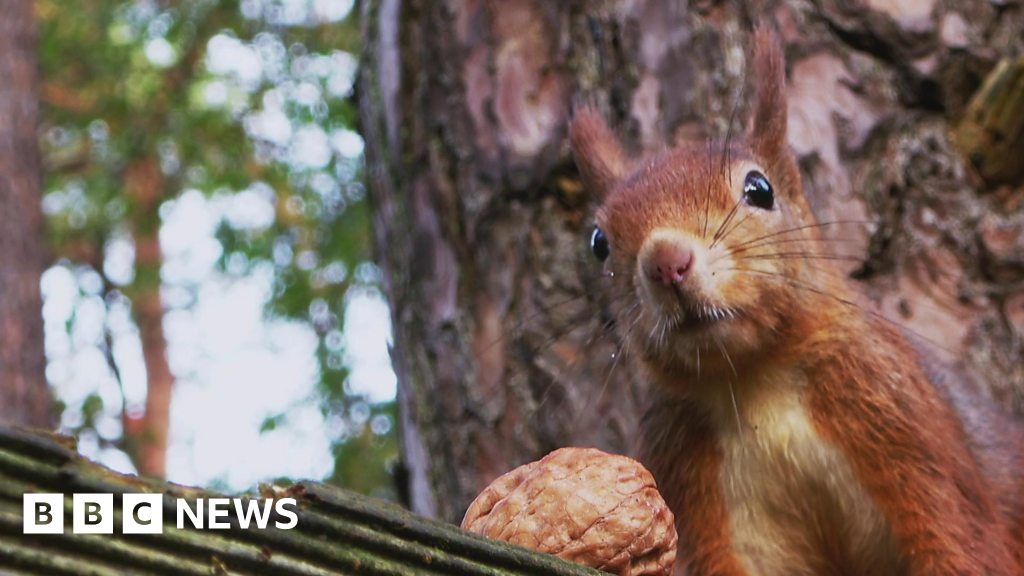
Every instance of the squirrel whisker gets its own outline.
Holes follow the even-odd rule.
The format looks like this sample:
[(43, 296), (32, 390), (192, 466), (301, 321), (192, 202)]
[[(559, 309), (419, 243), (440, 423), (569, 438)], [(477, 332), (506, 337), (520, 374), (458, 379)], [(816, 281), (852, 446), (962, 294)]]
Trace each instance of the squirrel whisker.
[(710, 245), (709, 249), (714, 247), (717, 243), (722, 242), (730, 235), (739, 228), (749, 219), (753, 216), (754, 212), (748, 212), (743, 218), (739, 220), (737, 224), (736, 224), (723, 233), (721, 237)]
[(852, 255), (830, 254), (824, 254), (805, 252), (782, 252), (778, 253), (751, 254), (734, 258), (735, 261), (746, 260), (780, 260), (789, 258), (796, 259), (816, 259), (845, 261), (864, 262), (864, 258)]
[(847, 224), (874, 224), (877, 222), (866, 220), (835, 220), (818, 223), (807, 224), (778, 231), (760, 236), (733, 246), (734, 249), (746, 246), (762, 240), (779, 236), (784, 234), (817, 228), (824, 228), (825, 226)]
[[(704, 212), (702, 239), (706, 238), (707, 234), (709, 221), (710, 217), (711, 179), (707, 178), (707, 189), (705, 193)], [(712, 154), (711, 155), (712, 145), (712, 139), (707, 139), (707, 169), (710, 175), (711, 170)]]
[[(737, 433), (742, 437), (743, 432), (742, 423), (738, 408), (738, 404), (732, 379), (727, 379), (731, 399), (737, 425)], [(730, 367), (735, 377), (738, 378), (738, 374), (731, 358), (728, 353), (724, 343), (716, 336), (715, 341), (717, 346)]]
[(830, 298), (844, 305), (852, 307), (907, 332), (939, 349), (948, 354), (953, 355), (953, 351), (899, 322), (895, 321), (876, 311), (867, 308), (852, 300), (831, 294), (827, 291), (794, 279), (786, 275), (774, 272), (738, 267), (728, 269), (739, 272), (746, 272), (776, 277), (780, 278), (795, 288), (804, 290)]
[(721, 238), (720, 236), (723, 230), (732, 220), (737, 212), (739, 207), (743, 202), (743, 197), (741, 196), (734, 204), (721, 223), (713, 236), (713, 240), (709, 247), (709, 249), (714, 247)]
[(857, 242), (859, 239), (849, 238), (823, 238), (819, 239), (807, 238), (784, 238), (780, 239), (776, 239), (738, 248), (728, 247), (726, 251), (729, 254), (735, 254), (762, 247), (782, 244), (803, 242), (808, 243), (825, 242), (823, 243), (837, 242)]
[[(583, 412), (588, 414), (593, 404), (598, 404), (603, 397), (614, 373), (622, 358), (626, 354), (628, 350), (630, 340), (629, 336), (638, 324), (641, 316), (637, 314), (623, 337), (621, 344), (615, 354), (613, 362), (603, 382), (598, 394), (584, 408)], [(637, 303), (634, 307), (639, 305)]]

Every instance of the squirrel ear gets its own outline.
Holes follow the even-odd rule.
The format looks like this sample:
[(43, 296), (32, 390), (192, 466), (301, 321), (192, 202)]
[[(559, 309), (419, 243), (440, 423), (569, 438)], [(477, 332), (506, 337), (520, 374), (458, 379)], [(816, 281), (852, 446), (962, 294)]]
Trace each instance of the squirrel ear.
[(755, 109), (751, 131), (750, 140), (756, 152), (766, 158), (773, 159), (780, 153), (787, 150), (786, 132), (787, 128), (787, 103), (785, 89), (785, 65), (783, 53), (778, 36), (768, 27), (760, 24), (755, 31), (752, 59), (752, 71), (756, 94)]
[(620, 143), (599, 112), (590, 106), (584, 106), (576, 110), (570, 126), (569, 135), (575, 161), (580, 172), (585, 186), (599, 198), (603, 198), (626, 172), (628, 163), (627, 157)]

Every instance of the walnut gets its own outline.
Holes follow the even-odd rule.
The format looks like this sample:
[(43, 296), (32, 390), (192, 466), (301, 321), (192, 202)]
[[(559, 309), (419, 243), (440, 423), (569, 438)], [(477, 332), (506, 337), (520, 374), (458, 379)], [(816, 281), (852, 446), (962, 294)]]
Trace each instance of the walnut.
[(608, 454), (595, 449), (563, 448), (553, 452), (541, 460), (524, 465), (498, 478), (479, 495), (470, 506), (462, 523), (463, 528), (484, 536), (552, 554), (567, 560), (620, 575), (670, 575), (675, 561), (677, 540), (673, 515), (657, 490), (653, 476), (639, 463), (627, 457)]

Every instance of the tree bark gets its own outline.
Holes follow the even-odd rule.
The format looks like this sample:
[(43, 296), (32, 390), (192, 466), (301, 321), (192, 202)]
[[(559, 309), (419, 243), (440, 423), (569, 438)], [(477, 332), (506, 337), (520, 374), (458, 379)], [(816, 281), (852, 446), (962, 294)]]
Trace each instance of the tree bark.
[(49, 428), (53, 423), (50, 394), (46, 383), (43, 329), (39, 283), (44, 267), (44, 238), (40, 199), (41, 179), (37, 134), (38, 110), (35, 22), (31, 0), (14, 0), (6, 2), (0, 16), (0, 218), (4, 219), (0, 231), (0, 421)]
[(614, 2), (366, 0), (362, 5), (364, 57), (359, 94), (377, 253), (394, 322), (394, 362), (400, 385), (401, 431), (413, 510), (455, 521), (475, 494), (497, 475), (561, 445), (592, 445), (628, 453), (645, 392), (635, 361), (619, 344), (628, 326), (612, 326), (611, 297), (586, 246), (594, 202), (579, 183), (566, 146), (565, 129), (574, 101), (594, 102), (638, 153), (688, 139), (723, 138), (732, 116), (746, 117), (744, 57), (752, 23), (772, 20), (787, 48), (791, 144), (798, 155), (812, 207), (820, 220), (864, 220), (828, 231), (841, 253), (863, 259), (849, 266), (850, 279), (863, 288), (866, 305), (934, 342), (936, 348), (986, 382), (996, 398), (1020, 408), (1024, 381), (1021, 340), (1024, 326), (1024, 189), (1019, 181), (986, 181), (973, 165), (985, 160), (961, 153), (951, 135), (986, 76), (1004, 56), (1024, 53), (1024, 14), (1019, 3), (982, 0), (889, 2), (778, 1)]
[(138, 422), (132, 422), (126, 442), (139, 474), (163, 479), (166, 475), (166, 464), (170, 430), (170, 410), (173, 394), (174, 379), (167, 357), (167, 344), (163, 327), (163, 307), (159, 289), (139, 293), (133, 301), (136, 320), (139, 327), (147, 378), (147, 393), (144, 413)]
[(135, 205), (132, 217), (132, 233), (136, 255), (135, 262), (136, 276), (126, 291), (132, 299), (135, 318), (139, 328), (147, 380), (147, 393), (144, 413), (133, 420), (129, 414), (125, 423), (125, 445), (141, 475), (162, 478), (166, 476), (166, 463), (170, 426), (170, 411), (174, 381), (167, 356), (167, 344), (163, 326), (164, 310), (160, 291), (162, 255), (159, 239), (159, 207), (164, 197), (165, 181), (157, 160), (151, 156), (143, 156), (134, 161), (125, 172), (124, 181), (125, 192)]

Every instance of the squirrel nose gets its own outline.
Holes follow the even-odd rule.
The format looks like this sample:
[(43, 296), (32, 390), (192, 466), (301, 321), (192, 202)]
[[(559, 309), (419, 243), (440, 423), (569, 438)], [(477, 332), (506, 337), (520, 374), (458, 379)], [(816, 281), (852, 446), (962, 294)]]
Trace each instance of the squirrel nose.
[(660, 242), (651, 250), (643, 264), (644, 271), (653, 282), (660, 283), (666, 286), (670, 286), (681, 283), (692, 268), (694, 260), (694, 254), (692, 249), (676, 242)]

